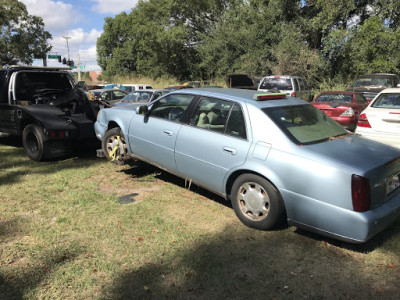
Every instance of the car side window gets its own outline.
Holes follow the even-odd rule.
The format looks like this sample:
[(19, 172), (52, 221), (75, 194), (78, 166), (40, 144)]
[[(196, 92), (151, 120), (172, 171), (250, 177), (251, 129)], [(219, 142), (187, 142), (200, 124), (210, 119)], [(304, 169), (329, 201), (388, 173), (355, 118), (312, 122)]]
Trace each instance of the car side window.
[(126, 94), (121, 91), (114, 91), (112, 92), (113, 94), (113, 99), (119, 99), (123, 98)]
[(300, 89), (300, 88), (297, 78), (293, 78), (294, 88), (295, 86), (295, 91), (299, 91)]
[(359, 103), (363, 104), (367, 103), (367, 102), (366, 98), (362, 95), (361, 94), (357, 94), (357, 103)]
[(170, 120), (171, 121), (180, 122), (183, 116), (189, 105), (194, 97), (194, 95), (178, 94), (172, 94), (174, 95), (169, 95), (155, 102), (152, 106), (150, 110), (149, 116), (154, 117)]
[(106, 101), (111, 100), (111, 95), (108, 91), (101, 94), (101, 99)]
[(190, 124), (199, 127), (223, 133), (225, 132), (227, 118), (232, 107), (233, 103), (226, 101), (218, 99), (213, 98), (203, 97), (200, 101), (195, 110), (193, 116), (190, 121)]
[(239, 105), (235, 103), (233, 107), (229, 116), (228, 123), (227, 122), (226, 134), (237, 137), (245, 139), (247, 139), (245, 121), (240, 105)]

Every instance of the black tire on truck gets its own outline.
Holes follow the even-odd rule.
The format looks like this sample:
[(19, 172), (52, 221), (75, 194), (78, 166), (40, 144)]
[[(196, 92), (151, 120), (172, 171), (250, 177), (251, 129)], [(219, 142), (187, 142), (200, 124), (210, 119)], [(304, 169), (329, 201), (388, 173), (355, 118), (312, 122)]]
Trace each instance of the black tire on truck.
[(22, 138), (23, 145), (27, 155), (29, 158), (35, 161), (42, 161), (46, 160), (49, 146), (45, 143), (45, 138), (42, 127), (35, 124), (29, 124), (24, 128)]

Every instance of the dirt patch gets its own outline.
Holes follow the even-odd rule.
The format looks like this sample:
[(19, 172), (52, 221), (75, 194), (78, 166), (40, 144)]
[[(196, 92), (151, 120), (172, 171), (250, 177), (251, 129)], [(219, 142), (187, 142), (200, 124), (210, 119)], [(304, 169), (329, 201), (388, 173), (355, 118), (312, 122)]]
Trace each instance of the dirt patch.
[(161, 187), (157, 185), (153, 185), (150, 187), (142, 187), (135, 185), (137, 186), (124, 187), (102, 186), (99, 187), (99, 192), (106, 194), (115, 196), (116, 198), (120, 198), (126, 196), (131, 196), (134, 200), (135, 202), (140, 201), (148, 197), (153, 194), (157, 193), (161, 188)]

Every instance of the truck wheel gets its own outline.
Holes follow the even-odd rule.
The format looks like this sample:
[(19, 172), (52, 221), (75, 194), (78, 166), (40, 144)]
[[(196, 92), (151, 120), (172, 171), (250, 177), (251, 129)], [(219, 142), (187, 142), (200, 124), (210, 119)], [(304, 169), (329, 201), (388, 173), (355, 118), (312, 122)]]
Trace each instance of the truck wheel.
[(106, 132), (102, 141), (102, 147), (103, 151), (107, 158), (107, 159), (116, 164), (123, 164), (127, 157), (127, 146), (123, 134), (119, 128), (112, 128)]
[(41, 127), (35, 124), (30, 124), (24, 128), (23, 133), (22, 139), (24, 148), (29, 158), (35, 161), (42, 161), (46, 159), (45, 155), (47, 148), (47, 146), (44, 141), (44, 135), (43, 131)]

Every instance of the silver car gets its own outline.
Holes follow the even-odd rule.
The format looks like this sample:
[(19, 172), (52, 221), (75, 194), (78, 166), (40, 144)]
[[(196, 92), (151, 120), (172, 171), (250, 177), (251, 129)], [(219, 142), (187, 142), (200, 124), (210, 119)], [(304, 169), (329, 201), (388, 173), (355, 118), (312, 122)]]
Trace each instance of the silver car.
[(248, 90), (208, 88), (180, 90), (166, 95), (146, 105), (129, 105), (102, 110), (95, 124), (96, 135), (102, 142), (103, 151), (109, 159), (117, 162), (130, 158), (146, 161), (216, 193), (231, 201), (236, 214), (243, 223), (251, 227), (264, 230), (271, 229), (284, 219), (290, 224), (328, 236), (355, 243), (364, 242), (391, 224), (400, 215), (400, 150), (361, 137), (348, 132), (329, 117), (311, 105), (297, 98), (288, 97), (284, 94), (271, 94)]

